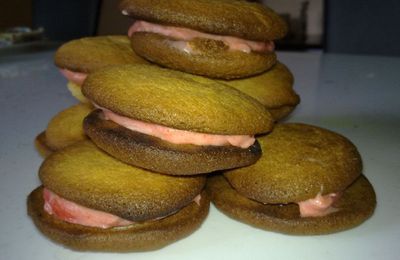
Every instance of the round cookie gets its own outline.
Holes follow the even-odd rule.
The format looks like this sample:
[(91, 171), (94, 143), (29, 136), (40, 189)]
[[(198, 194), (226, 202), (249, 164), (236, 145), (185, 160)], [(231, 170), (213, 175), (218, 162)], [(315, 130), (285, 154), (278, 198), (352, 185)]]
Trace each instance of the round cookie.
[(248, 167), (226, 171), (221, 176), (217, 176), (210, 179), (207, 189), (211, 195), (212, 200), (219, 209), (231, 217), (263, 229), (291, 234), (311, 235), (331, 233), (351, 228), (361, 223), (371, 216), (376, 206), (376, 199), (375, 192), (365, 176), (361, 175), (362, 165), (360, 156), (356, 148), (348, 139), (331, 131), (314, 126), (296, 123), (278, 124), (271, 133), (258, 139), (264, 154), (255, 164)]
[(201, 146), (188, 144), (184, 145), (173, 144), (154, 137), (130, 130), (119, 125), (111, 121), (102, 119), (102, 113), (99, 109), (91, 113), (84, 121), (84, 127), (85, 131), (96, 145), (119, 159), (132, 165), (171, 175), (189, 175), (225, 169), (253, 164), (258, 160), (261, 154), (261, 150), (258, 141), (247, 149), (231, 146)]
[(147, 63), (145, 60), (138, 56), (131, 50), (129, 37), (117, 35), (115, 36), (107, 36), (87, 37), (71, 41), (64, 44), (57, 50), (54, 59), (56, 66), (60, 68), (83, 73), (89, 73), (105, 67), (128, 64), (137, 64), (135, 63), (143, 64)]
[(283, 19), (272, 10), (267, 7), (260, 4), (242, 1), (220, 0), (181, 0), (169, 1), (147, 0), (121, 0), (119, 8), (124, 14), (135, 17), (137, 19), (142, 20), (179, 27), (184, 27), (208, 33), (220, 35), (228, 35), (247, 39), (251, 40), (262, 41), (278, 39), (285, 36), (287, 32), (287, 26)]
[[(197, 1), (192, 0), (164, 1), (125, 0), (119, 4), (123, 14), (131, 16), (138, 20), (130, 29), (128, 33), (133, 42), (132, 46), (137, 54), (160, 65), (187, 72), (214, 78), (222, 78), (226, 79), (239, 78), (257, 74), (270, 68), (276, 61), (276, 57), (273, 52), (274, 46), (272, 41), (283, 37), (287, 31), (287, 25), (276, 13), (263, 5), (244, 1), (211, 1), (207, 0)], [(142, 20), (147, 24), (141, 26)]]
[(361, 159), (356, 147), (346, 138), (331, 131), (314, 126), (296, 123), (277, 124), (271, 134), (258, 138), (264, 155), (257, 163), (248, 167), (226, 171), (224, 175), (235, 189), (242, 195), (263, 203), (279, 203), (283, 204), (303, 201), (313, 198), (318, 194), (324, 195), (343, 191), (361, 174), (362, 166)]
[(93, 73), (88, 77), (82, 88), (83, 94), (95, 104), (123, 116), (146, 122), (158, 124), (177, 129), (203, 133), (226, 135), (253, 135), (269, 131), (273, 125), (273, 119), (267, 110), (257, 101), (239, 91), (210, 79), (189, 74), (148, 65), (128, 65), (110, 68)]
[(279, 62), (269, 70), (259, 75), (247, 78), (234, 80), (221, 80), (221, 82), (235, 88), (256, 99), (266, 107), (276, 121), (288, 116), (299, 103), (300, 99), (296, 92), (293, 89), (293, 85), (294, 79), (292, 74), (288, 68), (282, 63)]
[(280, 204), (263, 204), (241, 195), (235, 190), (223, 176), (214, 176), (207, 181), (207, 190), (211, 196), (212, 201), (217, 208), (227, 215), (232, 218), (261, 229), (289, 234), (302, 235), (317, 235), (333, 233), (349, 229), (361, 224), (372, 215), (376, 206), (376, 197), (372, 186), (363, 175), (355, 180), (343, 193), (341, 198), (335, 205), (339, 211), (320, 217), (299, 217), (299, 206), (293, 203), (284, 205)]
[(147, 61), (135, 54), (130, 46), (130, 39), (126, 36), (122, 36), (116, 35), (114, 36), (107, 36), (87, 37), (75, 40), (73, 40), (62, 45), (57, 51), (54, 59), (56, 64), (67, 79), (69, 81), (67, 85), (73, 96), (82, 102), (88, 102), (82, 94), (81, 91), (81, 85), (88, 74), (101, 68), (119, 65), (130, 64), (147, 64)]
[(271, 130), (273, 123), (273, 119), (265, 107), (254, 99), (235, 89), (207, 78), (148, 65), (126, 65), (92, 73), (85, 82), (82, 90), (86, 97), (103, 111), (92, 113), (84, 122), (85, 133), (101, 148), (113, 156), (129, 164), (162, 173), (177, 175), (189, 175), (244, 166), (254, 163), (261, 155), (261, 151), (253, 135)]
[(189, 42), (190, 48), (194, 50), (190, 53), (175, 46), (181, 45), (180, 41), (153, 33), (138, 32), (131, 36), (132, 43), (132, 47), (137, 54), (154, 63), (173, 69), (189, 73), (217, 79), (234, 79), (246, 77), (261, 73), (272, 67), (277, 62), (276, 53), (262, 53), (252, 52), (232, 51), (221, 41), (197, 38)]
[(68, 147), (49, 156), (40, 167), (39, 174), (40, 179), (45, 187), (63, 198), (89, 208), (110, 213), (131, 221), (144, 221), (168, 215), (188, 205), (202, 190), (205, 183), (205, 176), (189, 177), (175, 177), (153, 173), (127, 165), (109, 156), (89, 141), (84, 141)]
[(70, 107), (62, 111), (52, 118), (49, 122), (47, 127), (45, 131), (45, 143), (50, 149), (54, 151), (58, 150), (75, 143), (79, 141), (87, 139), (82, 126), (84, 118), (93, 110), (93, 105), (81, 103)]
[(31, 193), (28, 198), (28, 213), (40, 231), (54, 241), (76, 250), (91, 251), (109, 251), (116, 252), (139, 251), (155, 250), (163, 247), (189, 235), (198, 229), (208, 214), (209, 204), (209, 198), (203, 191), (199, 206), (193, 201), (176, 213), (162, 219), (155, 221), (147, 221), (134, 223), (125, 227), (119, 227), (104, 229), (79, 225), (62, 221), (50, 215), (43, 209), (44, 203), (43, 199), (42, 188), (38, 188)]

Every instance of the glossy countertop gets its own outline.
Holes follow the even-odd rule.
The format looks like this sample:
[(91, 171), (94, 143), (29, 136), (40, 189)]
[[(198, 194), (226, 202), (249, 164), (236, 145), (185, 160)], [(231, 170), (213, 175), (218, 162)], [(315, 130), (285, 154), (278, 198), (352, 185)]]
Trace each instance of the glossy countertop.
[(55, 244), (46, 238), (37, 230), (26, 212), (26, 197), (40, 183), (37, 174), (42, 159), (34, 148), (33, 141), (36, 135), (45, 129), (50, 118), (60, 111), (76, 103), (66, 87), (66, 81), (53, 65), (53, 50), (37, 53), (0, 57), (0, 108), (2, 112), (0, 132), (0, 259), (209, 259), (396, 259), (400, 258), (400, 167), (400, 58), (325, 54), (318, 52), (278, 52), (279, 59), (290, 68), (295, 77), (295, 88), (301, 97), (301, 103), (286, 121), (309, 123), (335, 131), (346, 136), (358, 147), (363, 159), (364, 173), (374, 186), (377, 196), (377, 207), (373, 216), (363, 224), (350, 230), (330, 235), (314, 236), (292, 236), (260, 230), (230, 219), (211, 206), (209, 215), (202, 227), (192, 235), (160, 250), (151, 252), (115, 254), (103, 253), (76, 252)]

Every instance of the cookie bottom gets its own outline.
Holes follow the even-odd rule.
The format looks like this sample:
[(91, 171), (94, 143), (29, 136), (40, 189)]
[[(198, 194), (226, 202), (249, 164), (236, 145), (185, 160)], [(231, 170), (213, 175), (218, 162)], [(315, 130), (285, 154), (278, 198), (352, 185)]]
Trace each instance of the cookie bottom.
[(263, 204), (247, 198), (241, 195), (231, 187), (228, 181), (221, 175), (210, 177), (207, 184), (207, 190), (211, 196), (211, 200), (217, 208), (225, 214), (232, 218), (261, 229), (277, 232), (296, 235), (319, 235), (337, 232), (352, 228), (361, 224), (372, 215), (376, 206), (376, 196), (373, 188), (365, 176), (361, 176), (351, 185), (344, 191), (342, 197), (334, 206), (340, 210), (323, 217), (300, 217), (299, 209), (297, 204)]
[(41, 232), (52, 240), (74, 250), (85, 251), (101, 251), (116, 252), (145, 251), (159, 249), (187, 236), (198, 229), (207, 216), (209, 209), (209, 199), (206, 193), (202, 191), (200, 204), (193, 202), (186, 206), (176, 213), (162, 219), (135, 223), (124, 227), (117, 227), (105, 229), (74, 224), (69, 223), (56, 218), (46, 212), (43, 207), (44, 202), (43, 197), (43, 187), (39, 187), (32, 192), (28, 198), (28, 213), (31, 217), (34, 223)]

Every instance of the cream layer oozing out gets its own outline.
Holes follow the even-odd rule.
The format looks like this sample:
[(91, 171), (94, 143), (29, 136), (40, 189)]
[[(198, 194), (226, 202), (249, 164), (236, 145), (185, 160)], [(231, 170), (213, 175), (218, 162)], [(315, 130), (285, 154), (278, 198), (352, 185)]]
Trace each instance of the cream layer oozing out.
[[(137, 21), (128, 29), (128, 36), (131, 37), (134, 33), (139, 32), (148, 32), (160, 34), (169, 37), (179, 40), (184, 41), (189, 41), (195, 38), (203, 38), (215, 40), (222, 41), (228, 46), (230, 50), (241, 51), (246, 53), (250, 53), (251, 51), (265, 53), (272, 53), (275, 47), (273, 41), (268, 41), (264, 42), (247, 40), (236, 37), (230, 36), (226, 36), (210, 34), (186, 28), (180, 27), (168, 26), (151, 23), (143, 21)], [(192, 52), (193, 50), (186, 44), (175, 44), (174, 47), (181, 49), (186, 52)]]
[(66, 69), (60, 69), (60, 71), (68, 81), (72, 82), (80, 86), (82, 86), (83, 83), (87, 76), (87, 74), (86, 73), (74, 72), (70, 70)]
[(341, 193), (332, 193), (325, 195), (321, 195), (321, 193), (319, 193), (315, 198), (309, 199), (305, 201), (299, 202), (298, 203), (300, 211), (300, 216), (303, 217), (318, 217), (325, 216), (331, 213), (338, 211), (338, 209), (333, 207), (333, 203), (337, 201), (340, 197)]
[(176, 144), (191, 144), (204, 146), (208, 145), (215, 146), (219, 146), (230, 145), (242, 148), (244, 149), (250, 147), (255, 141), (254, 136), (246, 135), (222, 135), (208, 134), (176, 129), (160, 125), (145, 122), (119, 115), (107, 109), (99, 107), (103, 112), (106, 120), (110, 120), (128, 129), (156, 137), (168, 142)]
[[(65, 199), (59, 196), (48, 189), (44, 188), (43, 191), (44, 205), (44, 209), (47, 213), (56, 217), (57, 218), (69, 223), (78, 224), (85, 226), (96, 227), (106, 229), (104, 228), (109, 228), (121, 226), (126, 226), (131, 224), (135, 222), (133, 222), (119, 217), (112, 214), (88, 208), (75, 203)], [(197, 205), (200, 205), (201, 196), (199, 193), (193, 200)], [(174, 211), (170, 214), (150, 220), (148, 221), (153, 221), (161, 219), (175, 213)]]

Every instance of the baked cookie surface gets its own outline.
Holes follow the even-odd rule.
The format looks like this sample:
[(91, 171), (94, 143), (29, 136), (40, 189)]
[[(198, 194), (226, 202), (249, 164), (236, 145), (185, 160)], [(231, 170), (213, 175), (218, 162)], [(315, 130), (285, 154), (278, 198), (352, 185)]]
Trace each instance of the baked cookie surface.
[(264, 106), (254, 99), (235, 89), (210, 79), (176, 71), (148, 65), (127, 65), (106, 69), (90, 74), (84, 84), (82, 90), (84, 95), (98, 106), (108, 109), (119, 115), (146, 122), (166, 126), (171, 128), (195, 132), (226, 135), (252, 135), (269, 131), (273, 124), (273, 119)]
[(95, 37), (88, 37), (74, 40), (62, 45), (57, 51), (55, 55), (55, 64), (60, 68), (67, 69), (73, 71), (85, 73), (90, 73), (101, 68), (111, 66), (127, 64), (143, 63), (147, 63), (146, 61), (135, 54), (130, 47), (130, 39), (126, 36), (99, 36)]
[(175, 177), (153, 173), (123, 163), (106, 154), (89, 141), (84, 141), (68, 147), (47, 157), (41, 166), (39, 172), (40, 179), (45, 187), (63, 198), (89, 208), (107, 212), (125, 219), (135, 221), (143, 221), (168, 215), (180, 209), (190, 203), (203, 189), (205, 182), (205, 176), (191, 177)]
[(334, 132), (314, 126), (297, 123), (289, 123), (285, 124), (277, 124), (271, 133), (262, 137), (258, 138), (264, 155), (254, 165), (224, 172), (225, 176), (235, 189), (244, 196), (265, 203), (287, 203), (304, 201), (313, 198), (318, 194), (324, 195), (343, 191), (361, 174), (362, 168), (361, 159), (356, 147), (346, 138)]
[(60, 112), (52, 118), (49, 122), (47, 127), (45, 131), (45, 135), (46, 143), (52, 150), (58, 150), (70, 145), (79, 141), (88, 139), (83, 130), (82, 123), (83, 125), (83, 120), (93, 109), (93, 105), (81, 103), (70, 107)]
[(286, 116), (299, 104), (300, 100), (299, 96), (293, 89), (294, 78), (291, 72), (284, 64), (278, 62), (269, 70), (259, 75), (242, 79), (230, 80), (221, 80), (221, 82), (235, 88), (256, 99), (265, 106), (272, 115), (274, 119), (279, 120)]

